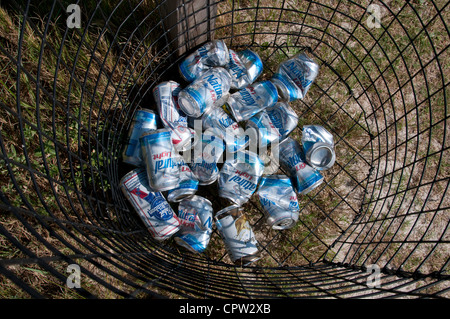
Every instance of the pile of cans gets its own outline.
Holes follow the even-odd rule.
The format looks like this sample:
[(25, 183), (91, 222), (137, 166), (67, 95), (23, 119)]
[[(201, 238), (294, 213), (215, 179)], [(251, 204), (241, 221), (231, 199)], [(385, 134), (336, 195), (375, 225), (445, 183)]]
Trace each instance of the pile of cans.
[[(143, 109), (136, 110), (123, 153), (123, 162), (135, 166), (120, 182), (121, 189), (154, 238), (162, 241), (173, 237), (175, 243), (192, 252), (201, 253), (207, 249), (214, 226), (222, 237), (226, 249), (232, 261), (239, 265), (247, 265), (261, 258), (261, 253), (253, 230), (243, 208), (253, 195), (257, 195), (268, 226), (276, 230), (291, 229), (298, 222), (300, 209), (297, 194), (306, 194), (322, 183), (324, 178), (320, 172), (331, 167), (335, 160), (333, 135), (320, 125), (307, 125), (302, 128), (301, 143), (289, 136), (298, 124), (298, 117), (289, 102), (304, 98), (320, 70), (318, 64), (305, 53), (301, 53), (281, 63), (276, 72), (269, 80), (257, 81), (263, 71), (263, 63), (258, 54), (250, 49), (235, 51), (226, 47), (225, 41), (217, 40), (205, 44), (183, 59), (179, 66), (179, 71), (185, 86), (172, 80), (160, 83), (152, 90), (157, 110)], [(215, 191), (225, 205), (215, 212), (211, 201), (197, 194), (200, 186)]]

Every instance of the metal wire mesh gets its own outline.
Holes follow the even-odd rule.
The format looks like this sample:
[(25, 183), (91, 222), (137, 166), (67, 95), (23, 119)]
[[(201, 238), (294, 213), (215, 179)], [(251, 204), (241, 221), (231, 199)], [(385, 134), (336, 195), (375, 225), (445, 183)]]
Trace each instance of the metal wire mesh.
[[(81, 28), (71, 28), (68, 23), (67, 4), (60, 1), (47, 1), (38, 5), (21, 0), (1, 8), (0, 176), (1, 180), (0, 265), (0, 296), (5, 297), (153, 297), (290, 297), (339, 298), (362, 297), (385, 298), (423, 297), (440, 298), (449, 297), (449, 153), (447, 96), (449, 79), (449, 57), (448, 2), (441, 2), (326, 1), (207, 1), (207, 6), (195, 7), (187, 0), (174, 4), (128, 0), (113, 5), (106, 2), (80, 2)], [(265, 257), (250, 267), (232, 266), (216, 230), (212, 236), (210, 246), (204, 255), (193, 255), (168, 242), (158, 243), (153, 240), (118, 188), (119, 179), (131, 169), (121, 162), (121, 151), (134, 112), (138, 107), (155, 108), (150, 89), (163, 80), (177, 79), (176, 66), (195, 46), (213, 38), (221, 38), (233, 49), (251, 48), (260, 54), (264, 62), (263, 79), (269, 79), (281, 61), (302, 50), (310, 52), (320, 64), (320, 73), (305, 99), (292, 104), (300, 119), (294, 138), (300, 138), (302, 124), (320, 124), (332, 132), (336, 143), (336, 165), (325, 173), (325, 183), (309, 194), (299, 198), (301, 210), (298, 225), (287, 231), (275, 231), (266, 226), (261, 209), (254, 197), (245, 207)], [(68, 288), (67, 265), (78, 264), (82, 278), (81, 288)], [(215, 212), (222, 204), (211, 187), (198, 192), (213, 201)], [(380, 270), (379, 285), (371, 286), (372, 264)]]

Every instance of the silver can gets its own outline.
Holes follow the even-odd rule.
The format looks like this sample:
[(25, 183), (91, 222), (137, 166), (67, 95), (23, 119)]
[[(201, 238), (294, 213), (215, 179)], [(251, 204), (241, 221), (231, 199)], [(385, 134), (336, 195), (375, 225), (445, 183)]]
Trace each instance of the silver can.
[(280, 142), (286, 138), (296, 128), (298, 124), (298, 116), (296, 113), (288, 103), (283, 101), (279, 101), (273, 106), (266, 109), (265, 110), (270, 118), (272, 123), (278, 130), (281, 136), (279, 139)]
[(215, 182), (219, 176), (219, 172), (218, 163), (222, 157), (225, 148), (223, 140), (215, 136), (206, 134), (202, 134), (201, 141), (194, 149), (194, 157), (190, 166), (192, 171), (198, 180), (200, 185), (209, 185)]
[(278, 150), (279, 162), (282, 167), (289, 172), (293, 185), (297, 192), (301, 194), (306, 194), (321, 184), (324, 179), (320, 172), (308, 165), (305, 159), (302, 146), (295, 140), (289, 137), (288, 137), (278, 145)]
[(216, 226), (224, 242), (227, 251), (233, 263), (240, 266), (246, 266), (260, 259), (261, 256), (255, 236), (250, 224), (243, 213), (242, 208), (238, 205), (231, 205), (219, 211), (214, 218)]
[(190, 149), (192, 145), (192, 134), (188, 127), (186, 115), (180, 110), (178, 103), (178, 95), (181, 90), (180, 84), (174, 81), (166, 81), (157, 85), (153, 90), (153, 94), (161, 121), (164, 126), (172, 131), (172, 142), (176, 150), (181, 152)]
[(167, 191), (178, 187), (179, 185), (180, 174), (177, 161), (177, 153), (176, 153), (171, 140), (171, 133), (170, 129), (160, 129), (155, 131), (151, 131), (143, 134), (140, 139), (143, 157), (144, 159), (151, 188), (157, 191)]
[(190, 54), (179, 64), (179, 72), (186, 81), (192, 82), (202, 75), (204, 73), (213, 67), (226, 66), (229, 61), (229, 54), (227, 46), (223, 40), (215, 40), (206, 43)]
[(227, 102), (227, 107), (230, 111), (237, 122), (247, 120), (265, 108), (273, 106), (278, 100), (278, 95), (276, 87), (269, 81), (262, 81), (250, 85), (230, 95)]
[(201, 253), (205, 251), (209, 243), (212, 231), (213, 215), (213, 209), (210, 201), (203, 197), (196, 195), (188, 199), (181, 201), (178, 208), (178, 216), (181, 225), (180, 230), (176, 235), (175, 240), (176, 243), (194, 253)]
[(299, 214), (299, 206), (296, 193), (293, 188), (290, 177), (284, 175), (272, 175), (268, 176), (262, 176), (259, 187), (257, 192), (259, 200), (265, 214), (266, 220), (269, 226), (276, 230), (281, 230), (290, 228), (294, 226), (298, 220)]
[(203, 114), (202, 119), (203, 128), (212, 130), (213, 133), (225, 141), (227, 149), (227, 151), (233, 153), (241, 149), (246, 147), (248, 144), (248, 136), (244, 135), (244, 131), (230, 116), (230, 115), (225, 112), (222, 107), (218, 106), (217, 107), (213, 107), (208, 111)]
[(276, 86), (282, 98), (287, 101), (291, 101), (299, 99), (303, 99), (319, 72), (319, 65), (310, 57), (306, 53), (301, 53), (281, 63), (276, 72), (271, 79), (271, 80)]
[(267, 146), (273, 142), (279, 140), (281, 137), (279, 130), (272, 122), (272, 121), (265, 109), (250, 118), (245, 125), (247, 130), (251, 128), (255, 129), (259, 147), (263, 147)]
[(248, 49), (239, 52), (229, 49), (230, 61), (227, 66), (227, 70), (228, 70), (231, 76), (231, 88), (236, 89), (241, 89), (253, 83), (262, 72), (263, 68), (262, 60), (257, 53), (253, 51)]
[(128, 133), (127, 142), (123, 151), (122, 156), (124, 162), (135, 166), (139, 166), (143, 165), (142, 153), (139, 141), (140, 136), (144, 133), (153, 130), (157, 130), (157, 115), (153, 111), (146, 109), (141, 109), (136, 111), (131, 125)]
[(136, 211), (153, 238), (160, 241), (168, 239), (180, 229), (180, 221), (169, 204), (160, 192), (154, 192), (149, 185), (146, 170), (143, 168), (137, 168), (124, 176), (120, 182), (120, 187), (123, 193)]
[(262, 175), (264, 168), (264, 164), (255, 153), (248, 151), (237, 151), (231, 159), (227, 158), (220, 171), (218, 182), (219, 192), (220, 197), (229, 199), (231, 201), (236, 204), (241, 205), (247, 202), (256, 190), (259, 180)]
[(215, 67), (203, 74), (181, 91), (178, 96), (178, 103), (180, 108), (187, 116), (195, 118), (199, 117), (217, 102), (221, 100), (222, 97), (227, 95), (230, 89), (230, 84), (231, 78), (228, 72), (223, 67)]
[(333, 135), (323, 127), (319, 125), (307, 125), (303, 127), (302, 134), (302, 142), (305, 154), (306, 161), (313, 167), (319, 170), (325, 170), (331, 168), (335, 162), (336, 159), (334, 147)]
[(196, 193), (198, 189), (199, 181), (189, 167), (185, 162), (182, 156), (177, 156), (177, 161), (180, 173), (179, 187), (168, 191), (167, 198), (169, 202), (179, 202), (184, 199), (191, 197)]

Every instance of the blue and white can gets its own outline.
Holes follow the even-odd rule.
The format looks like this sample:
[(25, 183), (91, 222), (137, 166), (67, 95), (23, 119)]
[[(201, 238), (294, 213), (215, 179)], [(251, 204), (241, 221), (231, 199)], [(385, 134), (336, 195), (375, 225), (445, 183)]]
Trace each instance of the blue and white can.
[(296, 113), (288, 103), (284, 101), (279, 101), (273, 106), (266, 109), (265, 110), (268, 115), (270, 119), (272, 124), (278, 129), (280, 136), (279, 140), (280, 142), (286, 138), (296, 128), (298, 124), (298, 116)]
[(304, 53), (301, 53), (281, 63), (276, 72), (271, 79), (271, 80), (277, 87), (282, 98), (287, 101), (293, 101), (299, 99), (303, 99), (319, 72), (319, 65), (314, 60)]
[(128, 164), (139, 166), (143, 165), (142, 153), (139, 141), (140, 136), (144, 133), (153, 130), (157, 130), (157, 115), (153, 111), (146, 109), (140, 109), (134, 114), (133, 121), (130, 127), (127, 140), (127, 143), (122, 154), (123, 161)]
[(154, 239), (162, 241), (168, 239), (180, 229), (180, 222), (170, 205), (166, 200), (162, 193), (152, 190), (148, 182), (146, 170), (143, 168), (138, 168), (126, 174), (120, 181), (120, 187), (123, 193), (138, 214), (142, 221)]
[(324, 179), (320, 172), (309, 165), (307, 163), (304, 156), (303, 147), (295, 140), (289, 137), (288, 137), (278, 145), (278, 154), (281, 167), (288, 171), (289, 173), (294, 187), (299, 194), (306, 194), (321, 184)]
[(271, 119), (265, 109), (250, 118), (245, 125), (247, 130), (251, 128), (255, 129), (259, 147), (263, 147), (267, 146), (271, 143), (280, 139), (281, 135), (278, 128), (273, 124)]
[(206, 43), (185, 58), (179, 65), (179, 69), (180, 73), (185, 80), (191, 83), (204, 73), (213, 67), (226, 66), (229, 61), (229, 54), (227, 46), (223, 40), (214, 40)]
[(266, 220), (269, 226), (276, 230), (281, 230), (291, 228), (297, 223), (299, 215), (299, 206), (297, 196), (291, 182), (291, 179), (285, 175), (271, 175), (262, 177), (260, 183), (257, 193), (266, 218)]
[(237, 122), (248, 120), (254, 115), (266, 108), (273, 106), (278, 100), (278, 95), (276, 87), (269, 81), (263, 81), (252, 84), (230, 95), (227, 102), (227, 107), (230, 111)]
[(212, 107), (209, 111), (205, 112), (202, 117), (202, 122), (203, 128), (211, 130), (213, 134), (224, 140), (226, 145), (227, 151), (233, 153), (247, 146), (249, 141), (248, 136), (244, 134), (244, 130), (239, 125), (230, 115), (226, 113), (222, 107), (218, 106)]
[(166, 191), (177, 188), (179, 185), (180, 173), (178, 166), (177, 155), (173, 146), (171, 138), (171, 130), (166, 128), (148, 132), (143, 134), (140, 139), (143, 156), (147, 171), (150, 187), (156, 191)]
[(213, 217), (213, 209), (210, 201), (203, 197), (196, 195), (192, 197), (181, 201), (178, 208), (178, 217), (180, 221), (180, 231), (176, 234), (175, 239), (176, 243), (194, 253), (201, 253), (205, 251), (209, 243), (212, 231)]
[(335, 155), (333, 135), (322, 126), (318, 125), (307, 125), (303, 127), (302, 134), (302, 142), (305, 154), (306, 161), (313, 167), (319, 170), (325, 170), (331, 168), (334, 163), (336, 158)]
[(256, 190), (260, 179), (264, 170), (264, 164), (255, 153), (248, 151), (239, 151), (233, 154), (233, 158), (227, 158), (220, 171), (218, 182), (219, 192), (220, 197), (225, 198), (238, 205), (242, 205), (247, 202)]
[(231, 76), (231, 88), (236, 89), (241, 89), (253, 83), (262, 72), (263, 68), (262, 60), (257, 53), (249, 49), (238, 52), (230, 49), (229, 51), (230, 57), (230, 61), (227, 66), (227, 70), (228, 70)]
[(190, 165), (192, 171), (198, 180), (200, 185), (209, 185), (213, 183), (217, 180), (219, 173), (218, 162), (221, 161), (225, 148), (223, 140), (215, 136), (207, 134), (202, 134), (201, 141), (194, 149), (194, 157)]
[(189, 166), (185, 162), (183, 156), (177, 156), (177, 160), (180, 173), (180, 177), (179, 186), (176, 188), (168, 191), (167, 196), (167, 200), (170, 202), (179, 202), (184, 199), (191, 197), (196, 193), (198, 189), (199, 181), (191, 170)]
[(221, 67), (215, 67), (203, 74), (181, 91), (178, 96), (178, 103), (180, 108), (187, 116), (195, 118), (199, 117), (217, 102), (221, 100), (222, 97), (227, 95), (230, 89), (230, 84), (231, 78), (227, 70)]

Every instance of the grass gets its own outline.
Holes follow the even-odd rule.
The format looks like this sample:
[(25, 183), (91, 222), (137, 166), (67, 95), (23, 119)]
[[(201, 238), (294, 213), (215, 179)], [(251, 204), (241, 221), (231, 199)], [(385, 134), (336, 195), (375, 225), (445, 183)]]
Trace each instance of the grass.
[[(281, 61), (307, 48), (321, 65), (320, 73), (306, 98), (292, 103), (299, 117), (298, 130), (291, 135), (299, 140), (302, 126), (313, 123), (323, 125), (335, 135), (337, 163), (331, 170), (324, 172), (326, 182), (308, 195), (299, 198), (301, 208), (299, 221), (293, 229), (280, 232), (267, 228), (255, 196), (245, 207), (265, 256), (255, 265), (270, 267), (308, 265), (325, 259), (359, 266), (372, 263), (412, 272), (418, 270), (425, 273), (440, 271), (448, 258), (448, 243), (439, 243), (436, 250), (430, 249), (434, 242), (448, 238), (446, 209), (448, 209), (449, 141), (445, 134), (448, 117), (446, 94), (448, 83), (448, 34), (435, 9), (446, 5), (444, 1), (421, 1), (421, 5), (410, 6), (402, 1), (392, 1), (389, 8), (383, 6), (382, 29), (369, 29), (365, 23), (367, 1), (358, 6), (332, 1), (315, 4), (308, 2), (284, 1), (284, 10), (270, 10), (273, 1), (224, 1), (219, 6), (215, 38), (223, 38), (236, 50), (250, 45), (264, 59), (265, 69), (261, 79), (269, 79)], [(14, 243), (14, 239), (38, 257), (55, 255), (47, 247), (52, 244), (65, 255), (90, 253), (88, 242), (92, 240), (69, 225), (59, 224), (59, 220), (69, 220), (88, 225), (98, 221), (95, 209), (106, 210), (103, 202), (93, 209), (90, 196), (77, 196), (77, 191), (102, 197), (106, 203), (113, 189), (108, 170), (117, 160), (117, 150), (105, 150), (98, 144), (111, 142), (102, 138), (128, 121), (119, 113), (130, 109), (128, 92), (147, 86), (159, 76), (151, 67), (155, 63), (162, 71), (167, 53), (158, 39), (159, 26), (154, 23), (159, 18), (151, 13), (153, 1), (144, 1), (134, 13), (136, 20), (144, 22), (140, 30), (134, 34), (136, 22), (128, 17), (129, 9), (125, 2), (115, 11), (107, 31), (102, 30), (104, 18), (112, 13), (115, 5), (102, 0), (101, 11), (95, 11), (95, 1), (85, 1), (84, 10), (95, 17), (88, 30), (64, 30), (64, 8), (57, 8), (49, 25), (44, 18), (51, 9), (51, 2), (31, 8), (34, 22), (23, 25), (22, 11), (0, 6), (0, 124), (3, 149), (0, 156), (0, 185), (3, 202), (19, 209), (19, 213), (5, 212), (0, 215), (0, 223), (13, 238), (0, 235), (0, 259), (9, 260), (28, 257)], [(93, 260), (75, 259), (90, 276), (83, 277), (84, 288), (103, 298), (120, 298), (120, 294), (100, 286), (94, 278), (100, 278), (123, 291), (133, 290), (118, 278), (128, 278), (125, 262), (99, 258)], [(69, 288), (46, 269), (33, 263), (7, 267), (21, 280), (51, 298), (85, 298)], [(221, 240), (215, 231), (205, 256), (211, 260), (230, 263)], [(6, 298), (28, 298), (27, 294), (0, 275), (0, 296)], [(21, 73), (17, 73), (18, 40), (22, 34)], [(112, 221), (120, 227), (122, 217), (108, 206)], [(52, 262), (51, 266), (63, 275), (67, 265), (63, 262)], [(49, 230), (38, 218), (51, 218), (55, 222)], [(47, 28), (45, 47), (41, 40), (41, 33)], [(448, 9), (442, 12), (443, 20), (448, 17)], [(415, 22), (418, 16), (427, 28)], [(119, 29), (119, 38), (110, 38)], [(98, 231), (99, 239), (108, 236)], [(35, 240), (38, 233), (45, 240)], [(119, 275), (114, 276), (99, 265)], [(448, 275), (448, 266), (441, 271)]]

